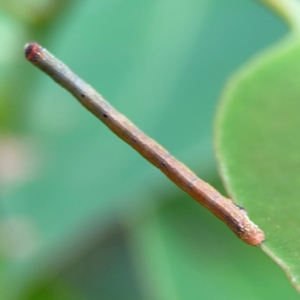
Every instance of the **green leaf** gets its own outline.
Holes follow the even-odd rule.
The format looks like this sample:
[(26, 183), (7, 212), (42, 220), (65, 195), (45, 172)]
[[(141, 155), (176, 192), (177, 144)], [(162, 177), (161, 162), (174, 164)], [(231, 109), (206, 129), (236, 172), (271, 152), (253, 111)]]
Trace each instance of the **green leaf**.
[[(49, 280), (49, 286), (35, 295), (55, 295), (56, 285), (49, 279), (62, 277), (59, 287), (69, 281), (89, 299), (98, 299), (101, 294), (108, 298), (139, 299), (139, 290), (161, 274), (160, 264), (169, 266), (168, 255), (158, 257), (151, 278), (141, 279), (132, 270), (132, 262), (137, 258), (126, 255), (126, 247), (132, 249), (140, 244), (144, 260), (138, 264), (150, 262), (153, 253), (146, 251), (142, 227), (140, 237), (126, 243), (124, 239), (135, 235), (141, 223), (130, 220), (138, 218), (152, 221), (151, 206), (173, 200), (173, 193), (183, 194), (161, 174), (119, 140), (62, 89), (26, 62), (19, 67), (18, 94), (25, 90), (29, 93), (15, 98), (20, 116), (18, 127), (24, 134), (20, 140), (28, 143), (32, 151), (27, 162), (34, 161), (25, 179), (4, 185), (0, 226), (3, 231), (1, 242), (2, 257), (1, 279), (0, 299), (11, 299), (5, 294), (6, 290), (16, 298), (34, 286)], [(83, 78), (93, 85), (118, 109), (134, 121), (141, 129), (164, 145), (172, 153), (189, 165), (205, 180), (216, 176), (211, 140), (211, 126), (217, 98), (224, 81), (233, 70), (251, 55), (283, 34), (286, 30), (278, 20), (250, 1), (230, 0), (223, 3), (218, 0), (170, 0), (136, 1), (91, 0), (79, 2), (52, 22), (50, 30), (34, 34), (32, 40), (39, 41), (43, 35), (42, 44), (66, 63)], [(181, 296), (186, 292), (198, 294), (198, 281), (206, 287), (204, 295), (215, 292), (212, 282), (226, 288), (230, 299), (233, 294), (238, 276), (240, 263), (249, 257), (251, 251), (258, 253), (259, 249), (249, 248), (240, 241), (222, 224), (211, 215), (203, 220), (200, 214), (190, 219), (191, 213), (205, 210), (187, 196), (176, 208), (179, 223), (173, 228), (178, 228), (185, 222), (187, 227), (175, 242), (166, 238), (165, 243), (169, 250), (179, 252), (172, 259), (172, 265), (179, 261), (174, 270), (174, 284), (179, 286)], [(257, 279), (257, 267), (253, 262), (249, 267), (249, 275), (240, 289), (239, 295), (252, 289)], [(220, 251), (214, 256), (211, 247), (202, 247), (206, 242), (213, 247), (229, 244), (225, 256), (214, 265), (213, 257), (219, 260)], [(197, 252), (202, 252), (204, 258), (212, 254), (210, 264), (206, 264), (200, 273)], [(160, 250), (155, 234), (148, 237), (147, 245), (152, 245), (154, 253)], [(125, 220), (135, 227), (121, 227), (122, 234), (116, 235), (113, 229)], [(200, 226), (220, 234), (198, 236)], [(295, 293), (281, 278), (276, 288)], [(237, 262), (237, 267), (230, 268), (229, 259), (234, 265), (237, 255), (243, 255), (245, 247), (247, 257)], [(195, 274), (192, 286), (179, 275), (189, 272), (188, 278)], [(169, 280), (167, 272), (156, 287), (166, 286)], [(195, 252), (181, 252), (183, 241)], [(202, 274), (210, 268), (215, 269), (209, 279)], [(97, 241), (95, 253), (88, 252)], [(242, 248), (230, 248), (231, 241)], [(187, 204), (192, 208), (182, 216)], [(182, 269), (180, 263), (187, 261), (187, 267)], [(254, 257), (251, 261), (266, 266)], [(215, 221), (224, 231), (214, 228)], [(61, 291), (71, 290), (67, 284)], [(258, 37), (256, 31), (265, 28)], [(17, 142), (15, 149), (23, 150)], [(262, 288), (258, 285), (255, 293)], [(117, 242), (109, 242), (115, 237)], [(192, 227), (194, 218), (196, 226)], [(28, 91), (28, 80), (31, 84)]]
[(299, 137), (300, 123), (300, 87), (299, 83), (300, 73), (300, 40), (289, 37), (284, 43), (255, 60), (231, 81), (225, 93), (219, 109), (216, 127), (216, 141), (220, 164), (220, 170), (230, 194), (235, 201), (246, 208), (251, 218), (265, 231), (266, 239), (262, 248), (277, 261), (288, 274), (294, 284), (299, 290), (300, 278), (300, 266), (299, 262), (300, 254), (300, 240), (299, 235), (300, 221), (299, 217), (300, 203), (299, 199), (300, 189), (300, 141)]
[[(149, 214), (130, 226), (130, 247), (134, 263), (145, 299), (165, 299), (169, 300), (178, 299), (237, 299), (250, 300), (255, 299), (259, 300), (270, 299), (298, 299), (299, 295), (290, 285), (284, 273), (258, 248), (250, 247), (239, 240), (218, 220), (196, 203), (190, 201), (186, 195), (170, 195), (170, 201), (160, 205), (153, 205), (149, 210)], [(219, 188), (221, 188), (216, 176), (212, 183)]]

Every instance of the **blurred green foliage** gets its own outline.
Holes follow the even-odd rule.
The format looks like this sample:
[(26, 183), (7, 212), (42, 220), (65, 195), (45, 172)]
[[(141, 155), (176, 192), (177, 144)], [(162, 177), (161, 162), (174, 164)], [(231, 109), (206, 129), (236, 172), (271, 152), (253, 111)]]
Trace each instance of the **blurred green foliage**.
[[(1, 299), (81, 299), (296, 299), (297, 294), (279, 267), (258, 249), (243, 244), (218, 220), (181, 191), (77, 104), (71, 96), (24, 60), (22, 51), (24, 43), (35, 39), (46, 47), (98, 90), (119, 110), (207, 181), (221, 189), (212, 148), (212, 124), (218, 97), (228, 76), (251, 56), (280, 38), (287, 30), (282, 23), (263, 7), (253, 1), (182, 0), (126, 1), (108, 0), (70, 1), (54, 14), (52, 8), (46, 13), (22, 15), (15, 1), (1, 3), (0, 27), (8, 32), (0, 44), (1, 126), (0, 160), (1, 206), (0, 234), (1, 252)], [(40, 5), (38, 1), (24, 1), (23, 5)]]

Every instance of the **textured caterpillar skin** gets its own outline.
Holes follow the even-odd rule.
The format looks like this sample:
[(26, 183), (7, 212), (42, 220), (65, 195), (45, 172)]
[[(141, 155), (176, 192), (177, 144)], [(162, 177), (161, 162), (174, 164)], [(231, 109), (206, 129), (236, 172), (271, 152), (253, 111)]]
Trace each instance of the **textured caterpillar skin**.
[(227, 224), (230, 229), (241, 239), (248, 244), (255, 246), (261, 245), (265, 238), (263, 231), (250, 220), (245, 210), (238, 206), (231, 200), (223, 196), (211, 186), (196, 176), (197, 175), (175, 158), (165, 149), (145, 134), (130, 121), (113, 107), (99, 94), (94, 89), (75, 74), (65, 65), (46, 50), (36, 43), (30, 43), (25, 46), (25, 55), (28, 60), (55, 80), (59, 84), (67, 90), (85, 107), (108, 127), (113, 132), (138, 152), (151, 163), (158, 168), (173, 182), (197, 201), (212, 212), (216, 216)]

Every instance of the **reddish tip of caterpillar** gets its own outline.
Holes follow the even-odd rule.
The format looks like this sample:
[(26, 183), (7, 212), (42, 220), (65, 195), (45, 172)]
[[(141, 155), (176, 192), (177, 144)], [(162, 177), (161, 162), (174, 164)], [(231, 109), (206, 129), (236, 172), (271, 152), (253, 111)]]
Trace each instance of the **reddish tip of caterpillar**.
[(255, 246), (259, 246), (265, 240), (265, 236), (263, 231), (261, 230), (255, 225), (255, 228), (254, 228), (248, 232), (246, 232), (242, 238), (245, 242), (251, 245)]
[(41, 46), (34, 42), (32, 42), (25, 45), (25, 55), (26, 59), (30, 61), (34, 60), (34, 59), (38, 53), (41, 49)]
[(265, 236), (263, 232), (261, 231), (259, 231), (256, 235), (251, 241), (252, 245), (257, 246), (261, 245), (261, 243), (265, 240)]

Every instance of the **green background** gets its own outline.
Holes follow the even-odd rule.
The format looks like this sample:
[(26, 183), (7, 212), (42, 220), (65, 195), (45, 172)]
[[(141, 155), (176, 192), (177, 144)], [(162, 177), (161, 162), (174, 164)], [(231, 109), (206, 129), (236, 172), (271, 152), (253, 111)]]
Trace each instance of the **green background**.
[(1, 195), (0, 243), (1, 249), (0, 274), (2, 299), (238, 299), (295, 299), (298, 295), (280, 268), (258, 248), (251, 247), (238, 240), (226, 226), (166, 179), (162, 174), (116, 137), (96, 119), (87, 112), (65, 91), (23, 59), (23, 45), (30, 40), (36, 40), (62, 60), (99, 91), (119, 110), (198, 174), (202, 178), (223, 191), (217, 171), (212, 144), (213, 121), (217, 102), (227, 78), (253, 55), (272, 44), (286, 34), (287, 28), (268, 10), (255, 1), (179, 0), (128, 1), (114, 0), (65, 2), (51, 10), (52, 1), (43, 1), (44, 5), (38, 14), (32, 8), (42, 2), (25, 1), (15, 5), (18, 1), (3, 1), (0, 18), (3, 33), (0, 45), (0, 55), (1, 117), (0, 155), (12, 157), (8, 170), (16, 170), (10, 176), (4, 167), (0, 175)]

